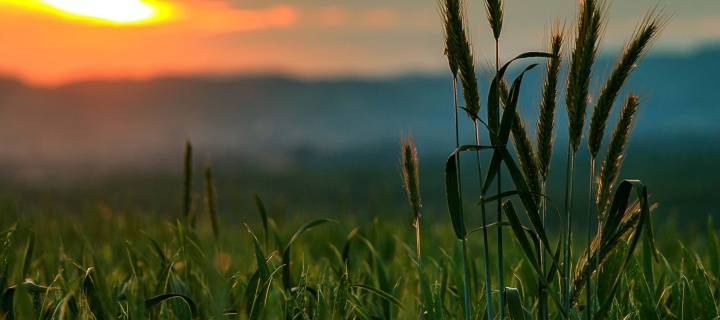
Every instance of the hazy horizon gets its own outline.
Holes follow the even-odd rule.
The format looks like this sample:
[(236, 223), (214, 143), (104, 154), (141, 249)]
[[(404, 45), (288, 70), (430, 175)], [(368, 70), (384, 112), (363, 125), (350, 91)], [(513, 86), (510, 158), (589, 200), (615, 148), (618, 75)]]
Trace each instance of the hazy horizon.
[[(173, 7), (176, 14), (142, 23), (124, 25), (70, 15), (38, 5), (39, 0), (1, 0), (0, 20), (4, 21), (0, 34), (0, 74), (8, 75), (32, 84), (53, 85), (95, 79), (146, 79), (167, 76), (256, 74), (278, 73), (302, 78), (389, 77), (411, 73), (436, 73), (446, 69), (438, 3), (433, 0), (373, 1), (338, 3), (327, 0), (275, 0), (261, 3), (244, 0), (170, 0), (154, 1)], [(708, 1), (696, 2), (691, 5), (679, 0), (644, 0), (624, 2), (611, 1), (607, 17), (608, 24), (603, 37), (604, 54), (615, 54), (649, 10), (661, 11), (672, 17), (652, 52), (671, 54), (689, 53), (720, 41), (720, 3)], [(577, 1), (564, 0), (552, 2), (507, 2), (505, 10), (505, 20), (500, 54), (507, 59), (521, 52), (543, 50), (549, 26), (559, 23), (572, 30)], [(485, 10), (481, 1), (468, 1), (468, 21), (478, 64), (488, 60), (493, 41), (485, 20)]]

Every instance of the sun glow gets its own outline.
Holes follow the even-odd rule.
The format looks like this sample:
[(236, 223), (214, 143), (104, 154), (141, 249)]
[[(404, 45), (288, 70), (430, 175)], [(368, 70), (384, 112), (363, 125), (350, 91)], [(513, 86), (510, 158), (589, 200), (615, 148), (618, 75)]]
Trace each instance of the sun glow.
[(35, 8), (50, 12), (67, 18), (89, 20), (97, 23), (114, 24), (145, 24), (167, 19), (172, 15), (171, 8), (168, 4), (164, 4), (154, 0), (29, 0), (19, 1), (9, 0), (12, 2), (28, 7)]

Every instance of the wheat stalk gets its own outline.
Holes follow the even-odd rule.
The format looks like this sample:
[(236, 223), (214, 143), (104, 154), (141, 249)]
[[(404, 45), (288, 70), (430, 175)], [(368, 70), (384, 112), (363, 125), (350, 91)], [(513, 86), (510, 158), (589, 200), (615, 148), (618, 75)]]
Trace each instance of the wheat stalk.
[(406, 138), (401, 135), (401, 164), (402, 176), (409, 203), (413, 212), (414, 224), (418, 223), (420, 216), (421, 201), (420, 197), (419, 178), (419, 162), (416, 149), (413, 138), (410, 132)]
[(183, 206), (183, 214), (186, 222), (189, 228), (194, 228), (195, 220), (194, 214), (192, 212), (192, 145), (189, 139), (188, 141), (187, 139), (184, 158), (184, 163)]
[(492, 29), (495, 40), (499, 39), (502, 28), (503, 20), (503, 6), (500, 0), (487, 0), (486, 3), (487, 18)]
[(566, 107), (569, 120), (568, 124), (570, 144), (574, 152), (578, 151), (585, 121), (588, 95), (592, 69), (596, 56), (598, 47), (597, 46), (599, 40), (602, 27), (602, 10), (598, 8), (597, 4), (595, 0), (586, 0), (583, 3), (578, 24), (575, 45), (571, 55), (570, 68), (568, 74), (566, 100)]
[(205, 164), (204, 172), (205, 192), (205, 201), (206, 209), (210, 219), (211, 223), (212, 231), (218, 246), (220, 245), (219, 238), (219, 232), (220, 234), (218, 219), (217, 199), (216, 194), (216, 189), (213, 180), (212, 169), (209, 159)]
[(606, 127), (608, 117), (622, 87), (631, 73), (635, 68), (639, 60), (643, 58), (647, 51), (657, 37), (659, 33), (668, 21), (667, 16), (650, 11), (640, 24), (634, 33), (633, 39), (627, 46), (623, 54), (619, 57), (618, 62), (604, 86), (599, 96), (591, 117), (588, 135), (588, 145), (592, 158), (596, 156), (600, 148)]
[(553, 133), (555, 118), (555, 114), (558, 90), (557, 86), (562, 62), (561, 51), (563, 40), (563, 31), (558, 28), (552, 32), (551, 43), (551, 52), (558, 58), (550, 59), (547, 64), (547, 75), (543, 86), (543, 90), (538, 120), (536, 128), (538, 169), (543, 180), (547, 179), (549, 171), (554, 141)]
[(473, 117), (478, 114), (480, 107), (479, 89), (475, 69), (474, 57), (472, 51), (471, 45), (464, 27), (465, 18), (464, 15), (464, 3), (460, 0), (446, 0), (441, 7), (445, 35), (446, 51), (450, 67), (453, 72), (454, 76), (457, 74), (455, 70), (459, 70), (462, 89), (467, 110), (471, 112)]
[(623, 158), (625, 149), (635, 114), (639, 104), (639, 99), (637, 95), (629, 94), (626, 103), (622, 109), (607, 149), (606, 156), (601, 168), (600, 174), (598, 178), (598, 190), (597, 199), (598, 213), (603, 216), (609, 203), (609, 197), (618, 174)]

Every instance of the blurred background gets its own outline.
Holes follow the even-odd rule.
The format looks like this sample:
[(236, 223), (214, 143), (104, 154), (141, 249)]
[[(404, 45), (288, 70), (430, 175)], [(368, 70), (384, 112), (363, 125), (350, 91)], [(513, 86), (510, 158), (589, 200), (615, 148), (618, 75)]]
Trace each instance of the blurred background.
[[(217, 182), (220, 211), (228, 220), (255, 217), (251, 195), (255, 191), (276, 210), (311, 216), (408, 214), (398, 168), (400, 134), (412, 131), (420, 155), (421, 186), (426, 216), (446, 219), (442, 168), (455, 143), (451, 76), (445, 59), (439, 4), (432, 0), (363, 1), (297, 0), (108, 0), (104, 9), (60, 0), (0, 0), (0, 195), (0, 209), (17, 214), (51, 211), (66, 214), (93, 213), (99, 205), (130, 213), (179, 214), (181, 206), (183, 150), (187, 139), (194, 143), (196, 210), (202, 210), (202, 164), (212, 164)], [(641, 93), (641, 113), (630, 140), (621, 178), (640, 179), (647, 184), (653, 200), (659, 203), (656, 220), (700, 227), (720, 206), (715, 187), (720, 181), (720, 58), (720, 2), (714, 1), (616, 1), (609, 7), (602, 48), (591, 88), (595, 97), (625, 43), (649, 10), (660, 10), (673, 17), (652, 49), (633, 74), (625, 92)], [(504, 61), (522, 52), (546, 50), (550, 26), (561, 25), (571, 35), (578, 2), (565, 0), (549, 2), (507, 2), (500, 48)], [(494, 45), (482, 1), (468, 1), (467, 17), (480, 76), (481, 100), (485, 100)], [(559, 105), (551, 198), (561, 201), (567, 140), (564, 102)], [(544, 68), (537, 68), (526, 77), (520, 103), (529, 128), (534, 122)], [(587, 177), (587, 154), (586, 149), (580, 151), (579, 177)], [(473, 142), (469, 120), (460, 127), (466, 143)]]

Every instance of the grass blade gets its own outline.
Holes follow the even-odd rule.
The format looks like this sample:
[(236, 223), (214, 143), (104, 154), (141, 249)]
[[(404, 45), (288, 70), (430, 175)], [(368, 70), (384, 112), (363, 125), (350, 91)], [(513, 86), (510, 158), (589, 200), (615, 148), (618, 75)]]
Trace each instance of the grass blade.
[(269, 289), (270, 271), (266, 261), (265, 256), (259, 243), (255, 235), (248, 229), (252, 237), (255, 254), (255, 258), (257, 265), (257, 270), (249, 282), (245, 296), (247, 316), (253, 320), (258, 319), (265, 306), (266, 299)]
[(464, 220), (463, 207), (461, 201), (461, 196), (459, 190), (459, 185), (457, 161), (457, 157), (460, 152), (469, 151), (479, 151), (493, 148), (488, 146), (464, 145), (457, 148), (449, 157), (446, 162), (445, 169), (445, 178), (446, 200), (455, 235), (459, 240), (463, 240), (467, 237), (467, 232)]
[(16, 228), (16, 224), (14, 226), (0, 234), (4, 239), (0, 240), (0, 288), (7, 288), (8, 279), (10, 272), (10, 265), (11, 254), (10, 250), (12, 235)]
[(520, 294), (517, 288), (507, 287), (505, 290), (510, 319), (515, 320), (525, 320), (525, 316), (522, 305), (521, 300)]
[[(491, 140), (495, 146), (506, 146), (508, 141), (513, 123), (515, 119), (515, 115), (521, 86), (525, 72), (526, 72), (534, 68), (538, 64), (531, 64), (523, 70), (513, 82), (509, 94), (509, 99), (502, 116), (502, 119), (497, 129), (495, 139), (492, 139), (493, 134), (491, 131)], [(482, 194), (486, 194), (495, 178), (500, 170), (500, 163), (502, 157), (498, 149), (495, 148), (482, 189)]]
[[(501, 150), (501, 154), (512, 179), (518, 192), (518, 195), (529, 218), (533, 227), (545, 249), (552, 255), (552, 253), (549, 239), (546, 233), (537, 207), (533, 196), (519, 168), (510, 154), (506, 147), (499, 148), (497, 149)], [(553, 263), (557, 263), (557, 261), (553, 261)]]
[(465, 226), (462, 202), (459, 187), (457, 160), (457, 153), (453, 152), (446, 162), (445, 171), (445, 178), (446, 200), (448, 209), (456, 238), (463, 241), (467, 235), (467, 231)]
[[(631, 191), (634, 189), (640, 203), (640, 215), (634, 229), (634, 231), (630, 240), (627, 254), (621, 266), (619, 274), (622, 275), (639, 241), (643, 227), (643, 225), (649, 217), (649, 210), (647, 190), (641, 182), (636, 180), (625, 180), (621, 182), (615, 197), (628, 198)], [(602, 302), (594, 318), (599, 319), (604, 318), (608, 311), (612, 302), (612, 300), (620, 282), (621, 278), (620, 275), (614, 282), (609, 291), (607, 299)], [(622, 208), (622, 212), (625, 212), (626, 208)], [(604, 231), (602, 235), (606, 235)], [(622, 188), (623, 193), (620, 193)], [(615, 198), (612, 202), (615, 203)]]
[(264, 238), (265, 247), (267, 250), (269, 233), (268, 228), (268, 215), (265, 206), (262, 201), (260, 197), (255, 193), (253, 193), (253, 200), (260, 215), (263, 224)]
[(700, 308), (695, 310), (697, 315), (704, 319), (714, 319), (718, 316), (718, 312), (715, 299), (709, 283), (708, 277), (699, 259), (687, 249), (683, 249), (683, 270), (689, 281), (697, 302), (696, 305)]
[(25, 251), (23, 256), (22, 269), (22, 278), (24, 279), (28, 277), (28, 272), (30, 265), (32, 262), (32, 258), (34, 250), (35, 238), (35, 233), (31, 231), (29, 235)]
[(350, 299), (348, 279), (348, 275), (346, 271), (342, 276), (339, 284), (337, 288), (333, 305), (332, 319), (347, 319), (347, 306)]
[[(543, 283), (545, 285), (549, 287), (549, 284), (546, 278), (541, 275), (543, 275), (543, 271), (537, 259), (536, 253), (534, 249), (535, 248), (525, 234), (525, 229), (522, 224), (511, 202), (509, 201), (503, 203), (503, 209), (515, 236), (517, 241), (520, 245), (523, 252), (527, 260), (533, 267), (538, 275), (538, 277)], [(560, 299), (555, 291), (549, 291), (550, 294), (557, 306), (559, 311), (562, 313), (562, 311)]]
[(609, 299), (613, 299), (611, 290), (616, 278), (622, 276), (620, 273), (622, 267), (623, 259), (627, 252), (627, 244), (624, 242), (620, 242), (616, 249), (612, 252), (609, 255), (599, 271), (597, 287), (597, 299), (600, 301), (605, 301)]
[(488, 127), (491, 143), (494, 145), (503, 145), (498, 141), (499, 137), (498, 133), (500, 128), (499, 99), (499, 91), (498, 89), (501, 81), (504, 77), (504, 75), (507, 69), (514, 61), (527, 58), (555, 58), (556, 56), (550, 53), (538, 52), (527, 52), (517, 56), (509, 61), (499, 69), (492, 81), (491, 86), (488, 92)]
[(318, 219), (307, 223), (299, 228), (288, 242), (285, 247), (282, 258), (284, 267), (282, 271), (283, 287), (288, 291), (295, 287), (294, 283), (292, 279), (291, 270), (291, 261), (290, 257), (291, 253), (291, 246), (294, 241), (302, 234), (312, 228), (323, 224), (329, 222), (338, 222), (333, 220), (327, 219)]
[(683, 275), (681, 278), (681, 319), (696, 319), (696, 315), (694, 302), (693, 295), (688, 279)]
[(712, 215), (708, 219), (707, 227), (708, 247), (708, 255), (710, 258), (710, 272), (716, 276), (716, 277), (720, 276), (720, 254), (717, 234), (716, 234), (712, 219)]
[(421, 289), (422, 313), (425, 319), (437, 319), (435, 308), (434, 310), (433, 296), (429, 282), (426, 276), (422, 270), (421, 265), (417, 261), (413, 261), (416, 263)]
[(639, 304), (639, 314), (642, 319), (659, 319), (656, 309), (656, 305), (653, 300), (651, 290), (639, 263), (635, 257), (631, 257), (627, 269), (626, 277), (632, 282), (632, 292), (637, 304)]
[(94, 269), (90, 267), (86, 272), (84, 279), (82, 283), (82, 288), (85, 297), (88, 301), (91, 310), (95, 318), (99, 320), (106, 319), (106, 313), (101, 302), (100, 294), (98, 288), (97, 288), (93, 279)]
[(178, 294), (163, 294), (150, 298), (145, 301), (145, 308), (150, 309), (156, 305), (157, 305), (164, 301), (172, 299), (179, 299), (183, 301), (187, 306), (190, 311), (192, 318), (197, 318), (198, 314), (197, 308), (195, 304), (192, 299), (184, 295)]

